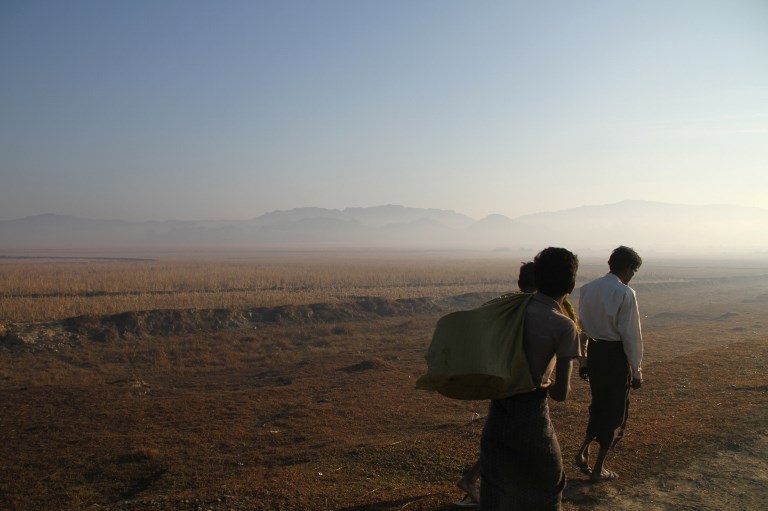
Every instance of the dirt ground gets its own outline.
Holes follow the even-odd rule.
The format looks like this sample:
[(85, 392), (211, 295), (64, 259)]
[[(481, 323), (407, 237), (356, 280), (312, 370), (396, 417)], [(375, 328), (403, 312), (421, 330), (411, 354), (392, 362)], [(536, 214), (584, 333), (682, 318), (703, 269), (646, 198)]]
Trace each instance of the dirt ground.
[(734, 445), (723, 449), (709, 451), (698, 457), (686, 468), (669, 471), (631, 488), (606, 493), (594, 508), (598, 510), (699, 510), (706, 509), (749, 510), (768, 509), (768, 434), (765, 428), (765, 417), (755, 424), (757, 430), (754, 437), (741, 434), (733, 440)]
[[(414, 381), (425, 369), (423, 355), (436, 319), (447, 310), (470, 304), (460, 300), (433, 308), (381, 302), (379, 307), (348, 308), (338, 317), (326, 306), (324, 316), (307, 322), (287, 314), (266, 315), (255, 323), (225, 324), (206, 330), (195, 324), (160, 335), (135, 330), (98, 336), (100, 318), (91, 318), (85, 331), (48, 332), (34, 343), (28, 324), (22, 336), (0, 333), (0, 510), (399, 510), (449, 510), (461, 495), (454, 483), (476, 458), (487, 403), (455, 401), (414, 389)], [(564, 497), (564, 510), (673, 510), (768, 509), (768, 299), (768, 278), (755, 275), (749, 279), (703, 281), (696, 285), (638, 285), (646, 346), (645, 386), (633, 394), (628, 435), (607, 463), (621, 476), (615, 482), (591, 484), (570, 465), (587, 423), (588, 385), (575, 377), (570, 400), (549, 405), (567, 467), (568, 485)]]

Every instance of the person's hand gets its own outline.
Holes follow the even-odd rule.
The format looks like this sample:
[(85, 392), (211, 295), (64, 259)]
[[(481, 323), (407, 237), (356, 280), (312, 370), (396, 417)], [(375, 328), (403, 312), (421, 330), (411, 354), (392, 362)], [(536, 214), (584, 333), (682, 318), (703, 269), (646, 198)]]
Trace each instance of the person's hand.
[(631, 382), (631, 385), (632, 389), (640, 389), (642, 385), (643, 381), (642, 379), (634, 378), (633, 378)]
[(583, 380), (588, 382), (589, 380), (589, 376), (588, 367), (586, 366), (580, 366), (579, 369), (579, 377)]

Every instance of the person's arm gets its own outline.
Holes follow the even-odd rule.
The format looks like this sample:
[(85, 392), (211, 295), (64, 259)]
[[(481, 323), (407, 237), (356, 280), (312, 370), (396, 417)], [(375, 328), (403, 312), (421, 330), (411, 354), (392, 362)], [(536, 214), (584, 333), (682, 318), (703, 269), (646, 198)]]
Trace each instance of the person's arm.
[(618, 310), (617, 324), (622, 341), (623, 346), (631, 371), (633, 388), (639, 388), (643, 382), (641, 367), (643, 355), (643, 345), (639, 313), (635, 292), (630, 287), (630, 292), (625, 296), (625, 301)]
[(588, 363), (587, 352), (588, 336), (581, 330), (579, 334), (580, 351), (581, 355), (578, 359), (579, 367), (578, 371), (579, 377), (585, 381), (589, 381)]
[(556, 401), (564, 401), (567, 399), (570, 389), (570, 382), (572, 366), (572, 359), (568, 358), (558, 358), (556, 362), (555, 374), (556, 374), (554, 383), (549, 388), (549, 396)]

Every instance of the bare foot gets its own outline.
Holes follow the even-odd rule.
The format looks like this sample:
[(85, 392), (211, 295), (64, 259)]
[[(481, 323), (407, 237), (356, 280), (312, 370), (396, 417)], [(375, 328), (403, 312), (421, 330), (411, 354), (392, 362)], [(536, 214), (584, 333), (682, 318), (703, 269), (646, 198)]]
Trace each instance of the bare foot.
[(478, 488), (474, 482), (468, 481), (463, 478), (457, 481), (457, 486), (468, 495), (472, 502), (476, 503), (480, 503), (480, 496)]
[(587, 474), (591, 473), (589, 466), (589, 457), (588, 452), (584, 453), (576, 453), (575, 460), (575, 465), (582, 473)]
[(610, 470), (606, 469), (602, 469), (600, 474), (598, 475), (594, 473), (590, 476), (590, 482), (603, 482), (613, 480), (618, 478), (618, 474)]

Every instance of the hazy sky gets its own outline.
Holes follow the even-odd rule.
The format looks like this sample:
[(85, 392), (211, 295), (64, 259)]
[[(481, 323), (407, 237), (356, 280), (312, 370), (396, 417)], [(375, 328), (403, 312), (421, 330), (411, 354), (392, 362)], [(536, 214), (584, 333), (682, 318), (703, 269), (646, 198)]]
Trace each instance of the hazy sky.
[(765, 207), (768, 191), (768, 8), (766, 0), (584, 1), (321, 0), (309, 1), (65, 1), (3, 0), (0, 4), (0, 221), (47, 212), (95, 218), (152, 219), (246, 219), (274, 210), (308, 206), (339, 208), (391, 204), (456, 210), (477, 219), (494, 212), (510, 216), (635, 199), (688, 204), (730, 204)]

